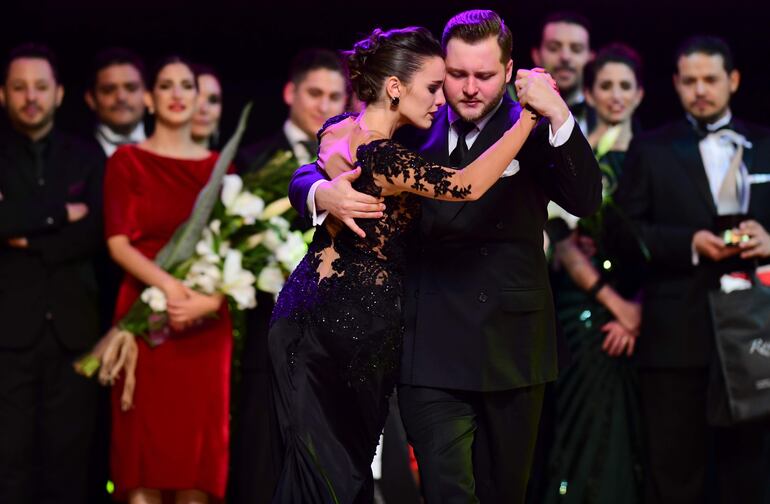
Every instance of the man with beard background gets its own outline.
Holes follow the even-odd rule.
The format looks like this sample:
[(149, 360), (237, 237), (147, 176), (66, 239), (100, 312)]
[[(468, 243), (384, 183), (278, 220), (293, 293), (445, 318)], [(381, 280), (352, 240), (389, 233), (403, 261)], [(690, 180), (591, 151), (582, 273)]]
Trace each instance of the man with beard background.
[[(601, 177), (591, 149), (560, 96), (547, 82), (519, 70), (515, 84), (518, 95), (545, 118), (498, 182), (476, 202), (442, 202), (423, 199), (419, 236), (409, 252), (403, 308), (406, 327), (398, 399), (407, 435), (418, 459), (422, 491), (427, 504), (492, 502), (523, 503), (530, 471), (545, 383), (557, 378), (557, 359), (554, 311), (543, 247), (543, 231), (548, 200), (553, 199), (578, 216), (594, 213), (601, 200)], [(461, 12), (447, 23), (442, 38), (447, 70), (443, 89), (449, 106), (440, 109), (420, 151), (428, 161), (461, 169), (481, 154), (515, 122), (522, 110), (505, 92), (513, 72), (511, 32), (496, 13), (486, 10)], [(327, 182), (313, 164), (298, 170), (289, 189), (294, 207), (318, 220), (317, 210), (325, 210), (360, 232), (353, 219), (380, 216), (378, 200), (351, 190), (350, 181), (358, 173), (354, 171)]]
[(541, 27), (539, 45), (531, 49), (531, 56), (535, 65), (542, 67), (553, 76), (563, 97), (570, 109), (584, 135), (588, 135), (594, 124), (593, 112), (586, 103), (583, 93), (583, 75), (585, 64), (594, 57), (590, 47), (590, 25), (588, 20), (579, 14), (565, 11), (554, 13), (546, 17)]
[(54, 128), (54, 115), (64, 96), (51, 51), (43, 46), (29, 44), (12, 50), (4, 67), (0, 103), (6, 110), (11, 128), (0, 139), (0, 446), (0, 503), (87, 503), (87, 479), (95, 413), (96, 383), (75, 373), (72, 362), (93, 346), (98, 336), (96, 285), (91, 260), (103, 240), (101, 213), (102, 167), (92, 151)]

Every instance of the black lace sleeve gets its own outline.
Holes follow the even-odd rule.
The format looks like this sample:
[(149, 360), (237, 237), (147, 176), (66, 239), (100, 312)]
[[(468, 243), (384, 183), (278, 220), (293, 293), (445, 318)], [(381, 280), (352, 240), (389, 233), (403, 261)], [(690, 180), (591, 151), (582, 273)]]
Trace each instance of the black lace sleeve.
[(460, 171), (445, 167), (429, 162), (418, 154), (404, 147), (397, 142), (389, 140), (377, 140), (361, 146), (357, 156), (359, 164), (370, 168), (377, 183), (380, 187), (395, 189), (396, 192), (409, 192), (436, 199), (449, 200), (464, 200), (471, 194), (471, 186), (463, 184)]

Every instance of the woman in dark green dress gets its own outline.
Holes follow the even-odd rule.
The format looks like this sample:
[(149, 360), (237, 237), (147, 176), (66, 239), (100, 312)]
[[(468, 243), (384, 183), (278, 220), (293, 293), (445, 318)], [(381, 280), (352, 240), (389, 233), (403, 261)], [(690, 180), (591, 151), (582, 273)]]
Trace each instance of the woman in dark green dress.
[(615, 44), (600, 51), (586, 74), (586, 99), (596, 112), (598, 124), (588, 137), (604, 174), (604, 202), (598, 214), (579, 221), (577, 230), (569, 231), (563, 223), (550, 223), (547, 229), (552, 243), (553, 280), (557, 313), (571, 354), (571, 364), (561, 375), (555, 386), (555, 432), (549, 458), (545, 503), (596, 504), (633, 504), (640, 501), (642, 473), (640, 419), (634, 371), (629, 361), (641, 320), (641, 307), (634, 299), (636, 292), (634, 277), (639, 268), (612, 256), (606, 237), (608, 227), (626, 226), (624, 220), (612, 204), (612, 194), (622, 173), (623, 160), (632, 136), (632, 115), (642, 99), (640, 61), (635, 52), (626, 46)]

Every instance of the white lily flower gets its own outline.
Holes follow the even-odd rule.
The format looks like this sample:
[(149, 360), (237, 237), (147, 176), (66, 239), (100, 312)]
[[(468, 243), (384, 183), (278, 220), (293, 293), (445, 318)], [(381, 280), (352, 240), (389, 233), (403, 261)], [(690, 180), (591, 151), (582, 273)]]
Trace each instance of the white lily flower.
[(284, 218), (280, 216), (274, 216), (269, 219), (269, 223), (273, 226), (277, 228), (281, 232), (288, 233), (290, 229), (290, 223)]
[(264, 231), (264, 236), (263, 243), (266, 248), (272, 252), (274, 252), (283, 244), (283, 240), (281, 236), (277, 230), (271, 228)]
[(232, 174), (228, 174), (223, 177), (223, 185), (221, 195), (221, 200), (224, 206), (229, 209), (233, 204), (236, 198), (241, 192), (243, 185), (243, 181), (238, 175)]
[(212, 231), (207, 228), (203, 228), (201, 240), (197, 243), (195, 248), (196, 254), (200, 256), (211, 263), (218, 263), (220, 259), (217, 253), (214, 249), (214, 237)]
[(250, 250), (254, 248), (261, 244), (265, 237), (265, 232), (261, 232), (255, 234), (251, 236), (246, 240), (247, 246)]
[(197, 261), (191, 266), (186, 279), (192, 283), (192, 287), (196, 287), (202, 292), (206, 294), (212, 294), (217, 291), (219, 285), (222, 277), (219, 267), (203, 259)]
[(221, 221), (218, 219), (214, 219), (216, 220), (211, 221), (209, 225), (209, 229), (215, 234), (220, 234), (221, 228)]
[(242, 217), (247, 225), (253, 224), (260, 218), (265, 206), (264, 201), (259, 197), (248, 192), (241, 192), (235, 199), (231, 207), (227, 209), (227, 213), (231, 215), (236, 215)]
[(284, 285), (285, 280), (284, 275), (280, 268), (276, 265), (266, 265), (261, 271), (258, 278), (257, 283), (259, 290), (274, 294), (278, 294)]
[(140, 295), (140, 299), (150, 307), (153, 312), (165, 312), (167, 308), (167, 303), (165, 293), (157, 287), (153, 286), (145, 289)]
[(276, 258), (287, 271), (293, 271), (299, 264), (307, 252), (307, 246), (304, 240), (301, 232), (298, 231), (288, 234), (286, 241), (277, 248), (275, 252)]
[(256, 306), (256, 291), (254, 284), (256, 279), (252, 273), (242, 268), (242, 253), (236, 249), (232, 249), (228, 251), (224, 261), (223, 276), (221, 288), (221, 292), (233, 298), (240, 309), (252, 308)]
[(218, 254), (221, 257), (226, 257), (227, 253), (230, 249), (231, 245), (229, 241), (226, 240), (221, 243), (219, 247)]

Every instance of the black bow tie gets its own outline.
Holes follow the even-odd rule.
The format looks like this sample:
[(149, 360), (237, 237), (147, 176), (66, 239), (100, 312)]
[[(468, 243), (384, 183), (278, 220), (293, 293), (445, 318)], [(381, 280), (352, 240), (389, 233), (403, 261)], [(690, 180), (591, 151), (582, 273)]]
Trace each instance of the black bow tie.
[(696, 134), (700, 140), (704, 139), (707, 135), (723, 130), (734, 130), (734, 125), (732, 120), (714, 129), (709, 129), (706, 123), (701, 122), (694, 120), (690, 120), (691, 123)]

